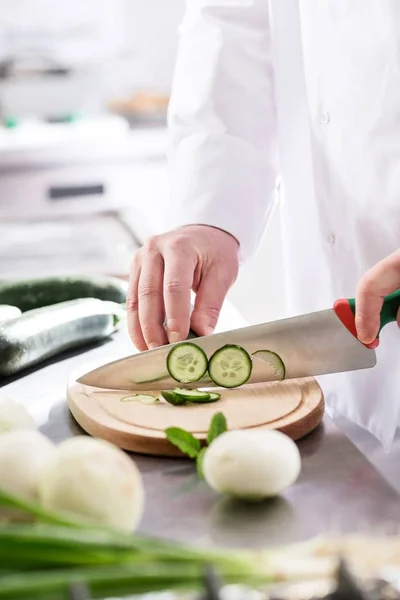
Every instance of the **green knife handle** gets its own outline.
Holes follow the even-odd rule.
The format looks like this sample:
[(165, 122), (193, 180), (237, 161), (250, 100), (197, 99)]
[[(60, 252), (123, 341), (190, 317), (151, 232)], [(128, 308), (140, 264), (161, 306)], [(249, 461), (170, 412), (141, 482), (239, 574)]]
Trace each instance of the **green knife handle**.
[[(380, 315), (380, 326), (376, 340), (370, 344), (364, 344), (369, 348), (376, 348), (379, 344), (379, 335), (383, 327), (388, 324), (397, 320), (397, 314), (400, 308), (400, 289), (385, 297)], [(334, 303), (334, 310), (342, 322), (353, 335), (357, 336), (355, 324), (356, 305), (355, 298), (348, 299), (338, 300)]]

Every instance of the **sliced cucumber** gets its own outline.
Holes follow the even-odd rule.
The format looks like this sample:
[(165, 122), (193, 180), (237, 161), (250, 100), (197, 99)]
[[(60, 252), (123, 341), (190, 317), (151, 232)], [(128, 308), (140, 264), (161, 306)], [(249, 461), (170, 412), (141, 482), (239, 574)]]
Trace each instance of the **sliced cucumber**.
[(164, 399), (170, 404), (177, 406), (186, 404), (187, 400), (179, 396), (172, 391), (161, 391), (161, 394)]
[(271, 367), (272, 372), (275, 379), (281, 381), (285, 378), (286, 372), (285, 365), (280, 356), (274, 352), (269, 350), (257, 350), (251, 355), (261, 360)]
[(188, 401), (194, 401), (208, 400), (210, 396), (210, 393), (206, 391), (202, 391), (194, 389), (195, 390), (190, 390), (175, 388), (173, 391), (176, 395)]
[(173, 389), (175, 390), (169, 391), (162, 391), (161, 393), (164, 399), (171, 404), (178, 405), (182, 405), (188, 403), (205, 403), (214, 402), (220, 399), (221, 395), (219, 393), (196, 390), (189, 390), (178, 388)]
[(200, 398), (192, 399), (191, 402), (194, 403), (200, 403), (198, 404), (206, 403), (210, 403), (218, 401), (221, 397), (221, 394), (213, 392), (209, 392), (207, 396), (207, 398)]
[(252, 361), (250, 356), (246, 350), (240, 346), (234, 345), (225, 345), (214, 353), (210, 359), (208, 367), (209, 374), (212, 380), (216, 385), (227, 388), (232, 388), (240, 386), (247, 382), (251, 375), (252, 371)]
[(189, 383), (197, 381), (203, 377), (207, 370), (208, 364), (207, 357), (203, 350), (196, 345), (190, 342), (183, 342), (173, 347), (170, 351), (167, 357), (167, 368), (169, 373), (172, 378), (181, 383)]
[(148, 394), (136, 394), (124, 397), (119, 401), (124, 402), (137, 401), (143, 404), (149, 405), (152, 404), (156, 403), (160, 400), (158, 398), (152, 395)]
[(221, 394), (214, 392), (210, 392), (208, 402), (213, 402), (217, 401), (221, 398)]
[(214, 402), (220, 399), (221, 394), (214, 392), (210, 392), (198, 390), (189, 390), (177, 388), (173, 390), (176, 395), (181, 397), (192, 403), (205, 403)]

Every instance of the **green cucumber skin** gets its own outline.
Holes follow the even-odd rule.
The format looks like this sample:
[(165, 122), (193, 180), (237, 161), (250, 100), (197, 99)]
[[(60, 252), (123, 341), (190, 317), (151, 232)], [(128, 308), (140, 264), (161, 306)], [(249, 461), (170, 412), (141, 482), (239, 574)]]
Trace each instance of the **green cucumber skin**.
[(116, 329), (117, 304), (114, 309), (113, 303), (91, 298), (86, 298), (62, 303), (25, 312), (19, 317), (0, 326), (0, 376), (6, 377), (12, 375), (68, 350), (109, 337)]
[(188, 401), (204, 400), (204, 401), (208, 399), (210, 395), (208, 392), (200, 392), (197, 390), (186, 390), (177, 388), (173, 390), (172, 390), (174, 394)]
[(47, 306), (81, 298), (96, 298), (100, 300), (107, 300), (121, 304), (125, 302), (128, 286), (127, 282), (114, 277), (100, 276), (60, 276), (56, 277), (38, 278), (6, 282), (0, 282), (0, 304), (10, 304), (17, 307), (24, 312)]
[(199, 404), (212, 403), (217, 401), (221, 398), (221, 394), (215, 393), (211, 393), (211, 391), (208, 395), (208, 398), (202, 399), (196, 398), (189, 401), (194, 404)]
[(170, 404), (177, 406), (183, 405), (187, 403), (187, 402), (188, 401), (183, 398), (176, 395), (175, 392), (171, 391), (161, 391), (161, 394), (164, 399)]

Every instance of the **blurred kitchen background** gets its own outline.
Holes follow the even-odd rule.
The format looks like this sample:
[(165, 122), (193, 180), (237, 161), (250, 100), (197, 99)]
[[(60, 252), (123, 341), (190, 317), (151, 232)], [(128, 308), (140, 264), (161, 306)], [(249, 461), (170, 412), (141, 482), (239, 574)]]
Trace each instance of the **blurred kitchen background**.
[[(107, 273), (126, 277), (133, 253), (150, 235), (164, 230), (165, 205), (169, 193), (166, 166), (166, 114), (178, 42), (178, 30), (185, 8), (185, 0), (71, 0), (67, 3), (50, 0), (0, 0), (0, 279), (66, 272)], [(281, 317), (283, 287), (279, 206), (272, 217), (257, 256), (244, 267), (228, 298), (250, 324)]]

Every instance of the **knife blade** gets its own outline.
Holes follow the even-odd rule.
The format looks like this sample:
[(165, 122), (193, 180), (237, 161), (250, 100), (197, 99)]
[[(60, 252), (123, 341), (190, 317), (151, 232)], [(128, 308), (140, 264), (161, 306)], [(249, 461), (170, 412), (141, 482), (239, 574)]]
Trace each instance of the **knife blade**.
[[(366, 347), (354, 336), (354, 320), (349, 322), (350, 300), (336, 302), (334, 308), (312, 313), (196, 338), (191, 341), (201, 348), (209, 358), (217, 349), (227, 344), (236, 344), (243, 347), (250, 355), (260, 349), (273, 351), (279, 355), (286, 367), (286, 379), (300, 378), (372, 368), (376, 365), (376, 354), (373, 347)], [(177, 387), (177, 382), (169, 376), (166, 367), (166, 360), (169, 352), (175, 343), (119, 359), (81, 376), (77, 382), (100, 388), (120, 390), (148, 390), (160, 388), (167, 390)], [(253, 371), (247, 383), (259, 383), (272, 380), (270, 370), (266, 364), (264, 369), (259, 365)], [(191, 384), (184, 384), (188, 388), (215, 386), (206, 374), (202, 379)]]

